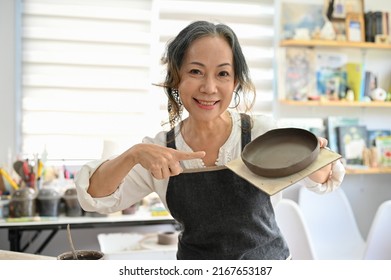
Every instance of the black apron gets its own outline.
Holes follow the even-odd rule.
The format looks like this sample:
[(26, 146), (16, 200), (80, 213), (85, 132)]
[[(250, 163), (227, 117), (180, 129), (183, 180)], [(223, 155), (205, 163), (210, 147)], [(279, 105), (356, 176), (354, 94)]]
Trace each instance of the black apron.
[[(177, 259), (265, 259), (269, 260), (276, 259), (287, 259), (290, 254), (286, 243), (276, 223), (273, 209), (269, 196), (228, 169), (212, 170), (193, 173), (183, 173), (177, 176), (170, 177), (166, 195), (167, 206), (171, 214), (182, 227), (182, 231), (179, 237)], [(251, 131), (248, 116), (242, 113), (242, 148), (251, 141)], [(167, 146), (176, 149), (174, 130), (167, 132)]]

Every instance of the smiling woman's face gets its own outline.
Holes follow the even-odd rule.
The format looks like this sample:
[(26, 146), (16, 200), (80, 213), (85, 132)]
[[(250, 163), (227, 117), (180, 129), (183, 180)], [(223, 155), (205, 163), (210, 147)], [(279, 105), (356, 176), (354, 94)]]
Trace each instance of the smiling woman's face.
[(180, 83), (178, 88), (183, 105), (189, 113), (189, 116), (199, 121), (211, 121), (225, 112), (230, 104), (235, 86), (233, 58), (233, 54), (229, 45), (223, 38), (207, 36), (196, 40), (191, 44), (186, 53), (180, 71)]

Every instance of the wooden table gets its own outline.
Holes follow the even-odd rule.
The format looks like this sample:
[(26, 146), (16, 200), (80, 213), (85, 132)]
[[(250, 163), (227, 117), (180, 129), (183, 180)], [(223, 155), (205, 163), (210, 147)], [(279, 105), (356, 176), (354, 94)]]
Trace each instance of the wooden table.
[(0, 260), (56, 260), (56, 257), (38, 255), (26, 253), (16, 252), (12, 251), (0, 250)]

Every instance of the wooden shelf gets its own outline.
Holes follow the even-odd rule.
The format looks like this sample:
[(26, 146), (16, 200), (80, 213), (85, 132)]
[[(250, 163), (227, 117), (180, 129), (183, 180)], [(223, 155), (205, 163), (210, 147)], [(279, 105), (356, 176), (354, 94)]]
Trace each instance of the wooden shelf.
[(391, 167), (386, 167), (388, 168), (383, 167), (385, 168), (372, 168), (354, 169), (346, 168), (346, 174), (356, 175), (361, 174), (391, 174)]
[(282, 104), (292, 106), (321, 106), (328, 107), (326, 106), (333, 107), (360, 107), (364, 108), (371, 107), (391, 107), (391, 102), (387, 102), (375, 101), (368, 102), (346, 101), (305, 101), (285, 100), (278, 101)]
[[(358, 49), (363, 51), (371, 49), (389, 51), (391, 50), (391, 43), (387, 44), (379, 44), (367, 42), (354, 42), (342, 41), (320, 40), (284, 40), (280, 42), (280, 47), (307, 47), (314, 48), (312, 47), (329, 48), (349, 48)], [(391, 102), (384, 102), (374, 101), (368, 102), (346, 101), (341, 100), (337, 101), (328, 101), (324, 100), (310, 101), (280, 100), (279, 101), (280, 105), (303, 107), (342, 107), (373, 108), (391, 108)], [(368, 175), (391, 174), (391, 167), (383, 168), (356, 168), (346, 167), (346, 175)]]
[(280, 42), (280, 47), (327, 47), (344, 48), (342, 47), (348, 48), (371, 49), (378, 49), (391, 50), (391, 44), (378, 44), (367, 42), (352, 42), (342, 41), (320, 40), (284, 40)]

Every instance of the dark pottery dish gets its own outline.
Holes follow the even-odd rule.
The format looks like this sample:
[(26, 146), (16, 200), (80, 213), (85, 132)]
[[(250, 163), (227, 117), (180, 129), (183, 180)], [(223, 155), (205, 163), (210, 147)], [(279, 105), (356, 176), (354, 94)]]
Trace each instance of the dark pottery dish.
[(258, 137), (245, 146), (241, 156), (244, 163), (252, 172), (259, 176), (275, 178), (276, 177), (284, 177), (298, 172), (309, 166), (318, 156), (320, 149), (318, 138), (308, 130), (296, 128), (281, 128), (271, 130)]

